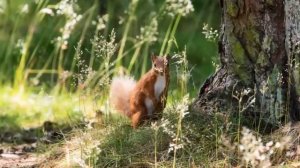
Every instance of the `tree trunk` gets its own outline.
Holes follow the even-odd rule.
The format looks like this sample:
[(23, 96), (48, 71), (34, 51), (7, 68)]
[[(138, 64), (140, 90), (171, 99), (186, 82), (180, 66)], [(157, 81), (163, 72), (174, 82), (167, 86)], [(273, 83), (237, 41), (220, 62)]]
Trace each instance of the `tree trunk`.
[(241, 113), (250, 120), (257, 121), (257, 119), (273, 126), (278, 126), (290, 120), (295, 121), (300, 119), (299, 111), (300, 99), (299, 101), (300, 85), (299, 51), (300, 31), (300, 0), (266, 0), (221, 0), (222, 18), (221, 34), (219, 44), (219, 50), (221, 66), (214, 75), (208, 78), (200, 90), (197, 100), (193, 103), (192, 107), (194, 111), (209, 113), (222, 112), (233, 114)]

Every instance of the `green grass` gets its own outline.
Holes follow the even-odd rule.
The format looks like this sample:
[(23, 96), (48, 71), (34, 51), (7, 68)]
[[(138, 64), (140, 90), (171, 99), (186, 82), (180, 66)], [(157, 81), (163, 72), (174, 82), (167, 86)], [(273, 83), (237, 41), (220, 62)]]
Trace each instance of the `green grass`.
[(55, 121), (59, 122), (66, 121), (66, 119), (70, 121), (75, 120), (73, 121), (80, 120), (83, 116), (79, 104), (79, 96), (76, 96), (76, 94), (61, 94), (57, 96), (47, 94), (42, 92), (36, 94), (30, 91), (26, 93), (20, 94), (13, 92), (13, 88), (7, 87), (2, 87), (0, 91), (1, 95), (0, 98), (0, 102), (1, 116), (8, 118), (14, 119), (14, 121), (8, 120), (4, 120), (0, 123), (10, 125), (11, 122), (15, 123), (21, 127), (26, 127), (26, 128), (39, 126), (43, 124), (44, 121)]

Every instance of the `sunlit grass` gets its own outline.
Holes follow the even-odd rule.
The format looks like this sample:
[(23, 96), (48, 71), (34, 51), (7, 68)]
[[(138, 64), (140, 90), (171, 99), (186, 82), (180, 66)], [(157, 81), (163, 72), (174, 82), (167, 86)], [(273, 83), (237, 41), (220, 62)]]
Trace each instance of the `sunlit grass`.
[[(8, 117), (10, 116), (14, 116), (15, 122), (21, 127), (27, 128), (40, 126), (46, 121), (53, 121), (62, 123), (67, 122), (73, 122), (78, 121), (83, 118), (82, 110), (79, 105), (79, 95), (64, 93), (66, 94), (55, 95), (47, 94), (42, 90), (38, 93), (34, 93), (29, 89), (22, 93), (15, 93), (12, 87), (6, 86), (1, 88), (0, 93), (0, 109), (1, 113), (0, 115)], [(4, 125), (10, 125), (9, 121), (4, 120), (0, 123)]]

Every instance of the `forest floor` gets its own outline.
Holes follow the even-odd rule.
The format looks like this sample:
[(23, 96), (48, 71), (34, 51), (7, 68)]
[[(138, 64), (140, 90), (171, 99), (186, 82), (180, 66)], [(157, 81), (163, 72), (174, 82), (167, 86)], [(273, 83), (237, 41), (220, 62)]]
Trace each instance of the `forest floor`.
[(47, 148), (53, 144), (58, 143), (63, 139), (62, 133), (51, 130), (53, 128), (44, 128), (47, 127), (51, 127), (52, 122), (46, 122), (40, 127), (27, 129), (13, 130), (2, 130), (0, 133), (0, 167), (6, 168), (15, 167), (35, 167), (38, 165), (42, 165), (42, 163), (49, 159), (49, 155), (47, 155)]
[(162, 119), (155, 122), (147, 122), (136, 129), (131, 128), (129, 119), (116, 113), (111, 109), (96, 105), (93, 99), (83, 96), (63, 94), (56, 96), (44, 94), (30, 94), (23, 96), (17, 96), (8, 91), (4, 92), (0, 92), (0, 168), (23, 167), (39, 167), (43, 168), (54, 167), (58, 168), (65, 167), (181, 167), (234, 167), (252, 165), (253, 167), (274, 166), (284, 165), (288, 167), (300, 167), (300, 124), (287, 124), (269, 134), (261, 134), (258, 130), (245, 128), (240, 122), (241, 118), (234, 118), (222, 113), (216, 113), (212, 115), (189, 112), (189, 105), (193, 101), (186, 96), (181, 98), (170, 96), (168, 104), (164, 111)]
[[(26, 129), (22, 129), (18, 131), (14, 130), (5, 130), (0, 133), (0, 168), (22, 167), (53, 167), (57, 166), (62, 163), (66, 156), (66, 154), (78, 147), (77, 142), (83, 142), (79, 133), (81, 131), (85, 129), (80, 125), (69, 127), (63, 126), (49, 121), (45, 121), (41, 127), (32, 128)], [(93, 131), (89, 131), (90, 135)], [(69, 144), (72, 144), (71, 148)]]
[[(41, 164), (41, 162), (45, 161), (45, 158), (43, 156), (37, 155), (33, 153), (28, 153), (8, 154), (2, 153), (0, 159), (0, 163), (1, 167), (5, 168), (16, 167), (34, 167), (37, 165)], [(15, 147), (16, 146), (12, 147), (15, 148)]]

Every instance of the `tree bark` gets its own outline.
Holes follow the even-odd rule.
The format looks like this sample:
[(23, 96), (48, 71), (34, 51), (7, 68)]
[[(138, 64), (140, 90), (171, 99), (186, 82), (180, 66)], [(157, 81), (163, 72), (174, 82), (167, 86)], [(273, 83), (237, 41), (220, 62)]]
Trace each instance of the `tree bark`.
[(240, 113), (247, 117), (249, 120), (256, 121), (257, 119), (273, 126), (278, 126), (290, 120), (295, 121), (300, 119), (299, 96), (300, 91), (299, 64), (300, 19), (300, 4), (299, 0), (286, 0), (285, 2), (281, 0), (221, 0), (222, 17), (221, 34), (219, 44), (219, 52), (221, 65), (214, 75), (208, 78), (201, 88), (197, 100), (191, 105), (194, 111), (209, 113), (222, 112), (234, 114)]

